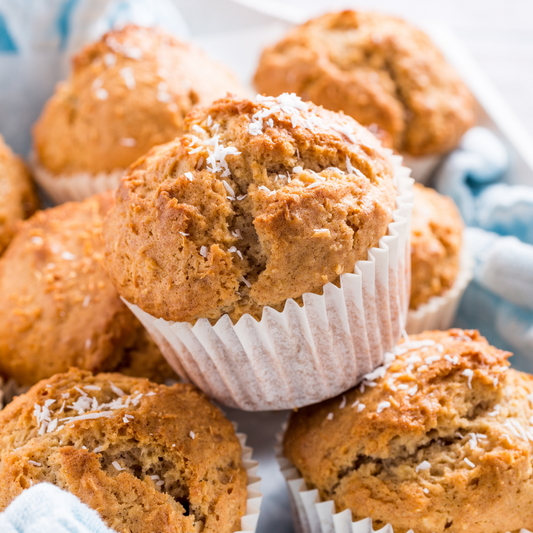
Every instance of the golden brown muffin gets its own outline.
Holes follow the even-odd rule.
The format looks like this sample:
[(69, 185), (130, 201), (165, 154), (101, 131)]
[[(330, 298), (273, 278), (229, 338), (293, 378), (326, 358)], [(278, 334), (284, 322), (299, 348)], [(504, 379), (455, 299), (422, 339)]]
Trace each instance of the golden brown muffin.
[(334, 500), (337, 511), (350, 508), (354, 520), (371, 517), (376, 528), (390, 522), (396, 533), (404, 533), (411, 528), (417, 533), (502, 533), (523, 528), (533, 529), (533, 477), (531, 469), (533, 432), (532, 419), (533, 377), (508, 368), (507, 358), (510, 354), (490, 346), (477, 331), (453, 329), (446, 332), (433, 331), (414, 336), (398, 346), (396, 359), (369, 375), (361, 387), (351, 390), (344, 395), (293, 413), (284, 440), (284, 453), (297, 468), (311, 487), (317, 487), (323, 500)]
[(411, 291), (410, 308), (415, 309), (424, 304), (432, 297), (442, 295), (453, 286), (460, 268), (460, 258), (462, 242), (463, 222), (460, 214), (455, 204), (451, 198), (443, 196), (433, 189), (425, 187), (419, 184), (414, 185), (414, 203), (411, 226)]
[(120, 295), (152, 315), (175, 321), (193, 321), (201, 317), (216, 319), (226, 313), (235, 321), (246, 312), (259, 319), (264, 305), (281, 308), (287, 298), (296, 298), (307, 292), (318, 291), (328, 282), (338, 282), (341, 273), (352, 272), (356, 261), (367, 258), (367, 252), (386, 233), (395, 205), (392, 159), (374, 136), (351, 118), (303, 102), (294, 95), (284, 94), (277, 98), (251, 100), (226, 98), (191, 113), (187, 120), (187, 133), (179, 139), (154, 149), (131, 166), (117, 193), (117, 204), (107, 217), (104, 232), (106, 244), (106, 264)]
[(54, 96), (50, 99), (34, 129), (35, 152), (40, 163), (53, 174), (60, 174), (109, 172), (126, 167), (154, 146), (171, 140), (181, 133), (185, 116), (194, 105), (206, 104), (231, 92), (244, 95), (243, 88), (226, 68), (211, 60), (201, 51), (190, 44), (181, 42), (160, 30), (129, 25), (122, 29), (109, 32), (98, 41), (85, 47), (72, 61), (72, 73), (68, 80), (58, 85)]
[(191, 385), (159, 386), (146, 380), (115, 374), (97, 374), (73, 370), (37, 384), (28, 393), (18, 397), (0, 413), (0, 510), (4, 510), (21, 492), (36, 483), (49, 482), (76, 495), (81, 501), (97, 511), (108, 526), (120, 533), (229, 533), (240, 529), (240, 519), (246, 510), (247, 476), (241, 460), (241, 447), (231, 423)]
[[(107, 193), (89, 199), (81, 203), (68, 203), (58, 207), (39, 212), (22, 224), (19, 231), (0, 260), (0, 374), (14, 378), (19, 384), (29, 385), (75, 366), (93, 371), (110, 370), (122, 365), (153, 379), (158, 366), (164, 366), (162, 356), (141, 325), (120, 299), (102, 264), (103, 244), (101, 233), (104, 215), (114, 202), (113, 193)], [(160, 380), (166, 379), (171, 371), (167, 366)], [(141, 353), (147, 359), (141, 362)]]
[(0, 256), (9, 243), (15, 232), (17, 223), (31, 215), (37, 209), (38, 201), (27, 170), (21, 159), (14, 155), (0, 135)]
[(254, 80), (259, 91), (268, 94), (278, 94), (285, 91), (298, 93), (302, 98), (336, 111), (343, 111), (365, 125), (376, 125), (389, 133), (397, 150), (416, 156), (444, 153), (454, 147), (462, 135), (474, 123), (473, 100), (466, 87), (426, 34), (400, 19), (386, 15), (368, 12), (345, 11), (323, 15), (291, 30), (285, 38), (263, 52)]

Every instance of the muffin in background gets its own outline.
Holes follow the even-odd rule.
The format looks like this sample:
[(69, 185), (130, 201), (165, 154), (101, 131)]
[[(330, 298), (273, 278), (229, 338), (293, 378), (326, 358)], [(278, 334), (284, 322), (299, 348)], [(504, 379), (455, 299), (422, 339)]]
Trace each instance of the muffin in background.
[(104, 522), (115, 531), (134, 533), (231, 533), (241, 529), (241, 518), (246, 513), (247, 475), (242, 459), (243, 451), (231, 422), (192, 385), (180, 384), (168, 387), (114, 373), (94, 375), (74, 369), (38, 383), (28, 393), (18, 397), (0, 413), (0, 510), (4, 510), (21, 492), (37, 483), (48, 482), (70, 492), (99, 513)]
[(32, 385), (41, 379), (66, 371), (73, 366), (93, 371), (112, 370), (119, 367), (126, 373), (135, 373), (159, 381), (175, 376), (142, 326), (122, 302), (103, 266), (103, 244), (101, 233), (104, 215), (114, 202), (114, 193), (108, 192), (79, 203), (69, 203), (39, 212), (23, 223), (0, 261), (0, 374), (7, 378), (13, 378), (19, 385)]
[[(390, 523), (395, 533), (405, 533), (411, 529), (418, 533), (499, 533), (533, 528), (531, 464), (533, 453), (532, 403), (533, 377), (509, 368), (507, 359), (510, 354), (490, 346), (477, 331), (456, 329), (444, 332), (434, 331), (411, 337), (398, 345), (395, 359), (366, 377), (361, 386), (333, 399), (292, 413), (283, 442), (283, 454), (304, 478), (308, 487), (318, 489), (321, 500), (333, 500), (336, 512), (350, 509), (353, 521), (370, 518), (377, 530)], [(303, 522), (303, 533), (311, 531)], [(315, 531), (323, 531), (317, 522)]]
[(467, 88), (427, 35), (403, 20), (384, 14), (346, 10), (321, 16), (293, 29), (280, 42), (264, 50), (254, 78), (256, 88), (267, 95), (293, 91), (303, 98), (331, 110), (344, 112), (370, 128), (376, 126), (389, 133), (393, 148), (402, 153), (418, 157), (444, 153), (455, 147), (463, 134), (474, 122), (473, 100)]
[(229, 93), (244, 94), (244, 90), (233, 74), (192, 45), (178, 40), (159, 29), (128, 25), (122, 29), (110, 31), (99, 40), (83, 48), (72, 60), (72, 72), (69, 78), (57, 86), (55, 93), (47, 103), (34, 129), (35, 178), (55, 201), (80, 200), (92, 194), (116, 187), (120, 177), (128, 166), (154, 146), (170, 141), (183, 131), (185, 115), (196, 105), (204, 105)]
[(414, 184), (414, 200), (411, 224), (411, 288), (410, 309), (414, 310), (426, 303), (433, 297), (442, 295), (453, 286), (460, 269), (460, 261), (464, 223), (457, 207), (451, 198), (441, 195), (433, 189), (427, 188), (420, 184)]
[(22, 160), (13, 153), (0, 135), (0, 255), (3, 253), (16, 231), (16, 227), (19, 221), (25, 219), (33, 213), (38, 208), (38, 201), (28, 172)]

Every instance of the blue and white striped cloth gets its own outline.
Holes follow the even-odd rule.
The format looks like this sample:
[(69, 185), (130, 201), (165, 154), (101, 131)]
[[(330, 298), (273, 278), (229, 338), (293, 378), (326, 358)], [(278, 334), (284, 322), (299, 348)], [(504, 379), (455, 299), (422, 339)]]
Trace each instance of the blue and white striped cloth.
[(439, 192), (451, 196), (457, 204), (468, 227), (465, 233), (467, 245), (475, 260), (474, 279), (463, 296), (456, 320), (456, 326), (477, 329), (495, 346), (515, 352), (512, 365), (533, 373), (533, 186), (509, 185), (504, 182), (510, 169), (508, 154), (502, 142), (491, 132), (482, 128), (474, 128), (465, 135), (459, 148), (452, 153), (440, 168), (435, 179), (435, 185)]

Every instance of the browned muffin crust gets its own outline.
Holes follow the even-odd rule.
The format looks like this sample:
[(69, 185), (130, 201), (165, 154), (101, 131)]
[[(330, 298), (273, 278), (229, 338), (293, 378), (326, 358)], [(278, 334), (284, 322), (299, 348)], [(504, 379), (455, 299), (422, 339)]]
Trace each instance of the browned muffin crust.
[(409, 341), (398, 346), (398, 356), (385, 371), (380, 369), (367, 378), (366, 385), (348, 392), (344, 395), (293, 413), (284, 440), (284, 453), (299, 470), (310, 486), (318, 488), (323, 499), (334, 500), (337, 511), (351, 509), (354, 520), (371, 517), (376, 528), (391, 522), (395, 532), (404, 533), (412, 528), (416, 533), (500, 533), (533, 528), (533, 476), (531, 471), (533, 430), (532, 421), (533, 376), (508, 369), (508, 354), (491, 346), (476, 331), (455, 329), (444, 332), (433, 331), (410, 337)]
[(39, 162), (53, 173), (106, 172), (125, 168), (154, 146), (171, 140), (181, 133), (185, 115), (197, 104), (204, 105), (231, 92), (244, 95), (244, 90), (233, 74), (192, 45), (180, 41), (160, 30), (129, 25), (122, 29), (109, 32), (98, 41), (85, 47), (72, 61), (72, 72), (68, 80), (58, 85), (55, 94), (47, 103), (34, 129), (34, 143)]
[(38, 202), (28, 171), (20, 158), (14, 155), (10, 148), (6, 144), (0, 134), (0, 256), (3, 252), (15, 233), (18, 222), (30, 216), (38, 207)]
[(263, 52), (254, 80), (259, 91), (265, 94), (278, 94), (285, 91), (298, 93), (302, 98), (335, 111), (341, 110), (365, 125), (376, 125), (389, 133), (397, 150), (416, 156), (445, 152), (454, 147), (462, 135), (474, 123), (473, 100), (466, 87), (426, 34), (400, 19), (382, 14), (348, 10), (324, 15), (293, 29), (278, 43)]
[(411, 290), (410, 309), (416, 309), (421, 305), (427, 303), (431, 297), (442, 295), (453, 286), (460, 269), (460, 257), (462, 244), (463, 222), (460, 214), (455, 204), (451, 198), (443, 196), (433, 189), (427, 188), (420, 184), (414, 184), (414, 203), (411, 226)]
[(140, 372), (142, 376), (155, 378), (154, 372), (160, 365), (166, 372), (158, 380), (163, 380), (172, 375), (162, 356), (141, 325), (121, 300), (103, 266), (103, 244), (101, 233), (104, 215), (114, 203), (113, 192), (92, 197), (81, 203), (69, 203), (37, 213), (30, 219), (22, 223), (19, 231), (0, 260), (0, 369), (0, 373), (15, 380), (21, 385), (31, 385), (42, 379), (75, 366), (93, 371), (111, 370), (120, 365), (129, 373)]
[(177, 384), (171, 387), (159, 386), (146, 380), (115, 374), (97, 374), (72, 370), (36, 384), (27, 394), (18, 397), (0, 413), (0, 510), (4, 509), (24, 490), (36, 483), (49, 482), (76, 495), (81, 501), (97, 511), (108, 526), (120, 533), (229, 533), (240, 529), (240, 519), (246, 511), (247, 475), (241, 460), (242, 450), (232, 425), (205, 397), (191, 385)]
[(214, 320), (226, 313), (235, 321), (246, 312), (259, 319), (264, 305), (281, 308), (287, 298), (296, 298), (307, 292), (318, 291), (328, 282), (337, 282), (341, 273), (353, 271), (356, 260), (366, 259), (368, 250), (386, 233), (395, 205), (395, 192), (391, 159), (373, 135), (350, 118), (303, 102), (293, 95), (281, 95), (278, 100), (258, 101), (228, 98), (193, 112), (187, 120), (188, 131), (183, 137), (155, 149), (132, 165), (117, 192), (117, 204), (107, 217), (104, 232), (106, 247), (106, 264), (120, 294), (152, 315), (174, 321), (193, 321), (204, 316)]

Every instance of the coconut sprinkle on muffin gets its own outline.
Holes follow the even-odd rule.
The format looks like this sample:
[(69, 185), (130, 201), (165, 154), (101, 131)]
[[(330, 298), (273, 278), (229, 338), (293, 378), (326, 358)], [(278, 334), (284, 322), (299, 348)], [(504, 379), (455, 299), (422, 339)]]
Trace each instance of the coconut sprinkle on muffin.
[(533, 452), (533, 377), (509, 368), (508, 353), (492, 347), (477, 331), (453, 329), (445, 332), (432, 331), (411, 337), (397, 347), (385, 366), (368, 375), (360, 386), (334, 399), (299, 410), (292, 414), (284, 440), (284, 454), (300, 472), (309, 486), (318, 488), (322, 500), (333, 500), (337, 511), (350, 508), (354, 522), (369, 517), (378, 529), (390, 523), (396, 533), (404, 533), (412, 529), (418, 533), (443, 533), (448, 532), (499, 533), (533, 527), (533, 514), (529, 504), (533, 488), (530, 465)]

